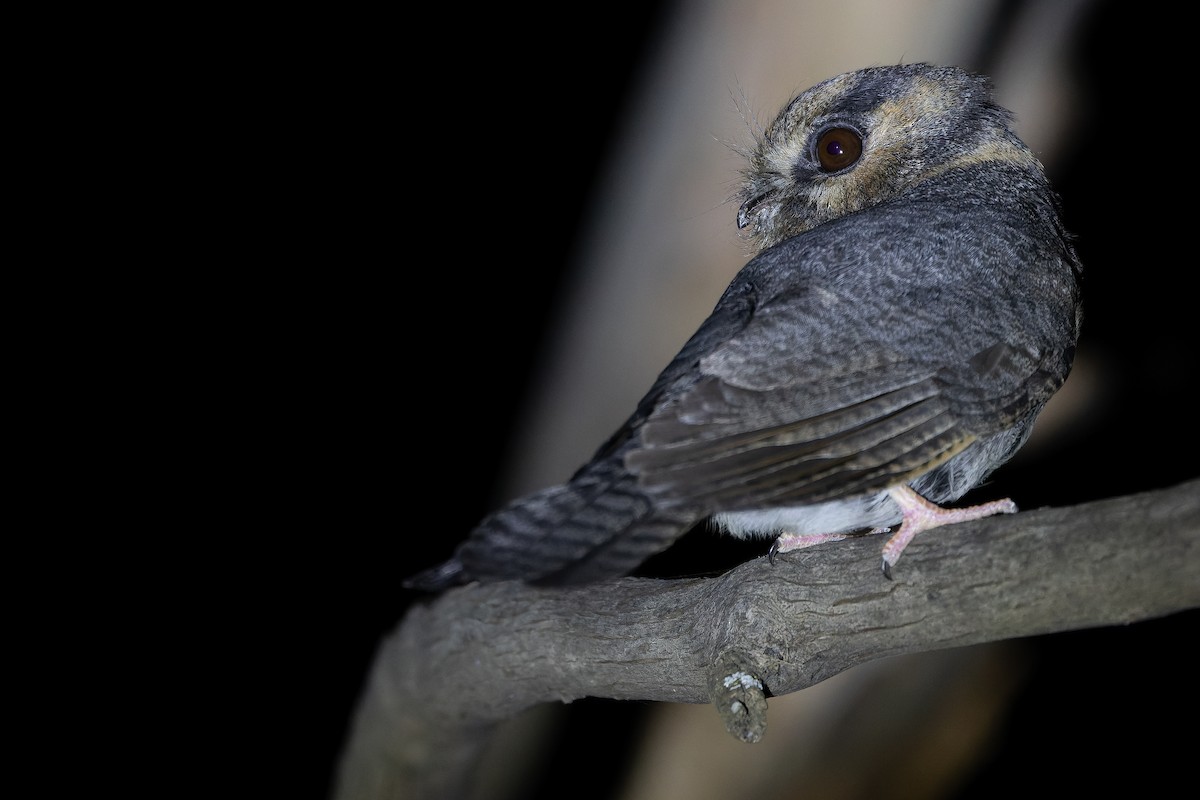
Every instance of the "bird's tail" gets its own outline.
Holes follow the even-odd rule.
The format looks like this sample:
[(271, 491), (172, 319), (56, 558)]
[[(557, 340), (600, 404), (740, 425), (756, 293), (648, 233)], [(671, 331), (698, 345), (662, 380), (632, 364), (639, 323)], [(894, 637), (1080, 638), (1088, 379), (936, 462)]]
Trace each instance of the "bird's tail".
[(587, 465), (568, 484), (553, 487), (518, 499), (484, 519), (449, 561), (410, 578), (404, 585), (433, 592), (461, 582), (516, 579), (539, 584), (578, 584), (626, 575), (653, 554), (665, 549), (704, 515), (682, 509), (658, 509), (638, 486), (636, 477), (625, 470), (619, 454)]

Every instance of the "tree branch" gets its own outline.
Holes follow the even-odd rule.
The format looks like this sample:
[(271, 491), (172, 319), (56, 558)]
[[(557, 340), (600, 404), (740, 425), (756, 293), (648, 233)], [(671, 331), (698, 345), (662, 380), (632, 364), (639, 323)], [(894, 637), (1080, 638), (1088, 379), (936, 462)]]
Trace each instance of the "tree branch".
[(714, 579), (626, 580), (551, 590), (512, 582), (464, 586), (414, 607), (379, 650), (340, 763), (336, 800), (455, 797), (463, 792), (491, 725), (538, 703), (590, 697), (715, 704), (731, 733), (749, 742), (759, 738), (765, 724), (765, 694), (780, 695), (800, 690), (856, 665), (883, 657), (1091, 627), (1132, 623), (1200, 606), (1200, 478), (1172, 488), (1065, 508), (1043, 509), (952, 526), (918, 536), (888, 582), (879, 570), (881, 537), (865, 537), (783, 555), (772, 567), (763, 556)]

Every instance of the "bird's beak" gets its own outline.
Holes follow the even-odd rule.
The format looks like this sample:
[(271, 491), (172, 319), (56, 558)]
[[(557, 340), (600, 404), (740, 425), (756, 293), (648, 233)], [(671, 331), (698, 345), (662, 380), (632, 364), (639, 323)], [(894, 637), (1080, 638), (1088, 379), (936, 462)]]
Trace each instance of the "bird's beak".
[(750, 217), (757, 205), (766, 197), (766, 192), (746, 200), (739, 208), (737, 214), (737, 225), (739, 229), (745, 228), (750, 222)]

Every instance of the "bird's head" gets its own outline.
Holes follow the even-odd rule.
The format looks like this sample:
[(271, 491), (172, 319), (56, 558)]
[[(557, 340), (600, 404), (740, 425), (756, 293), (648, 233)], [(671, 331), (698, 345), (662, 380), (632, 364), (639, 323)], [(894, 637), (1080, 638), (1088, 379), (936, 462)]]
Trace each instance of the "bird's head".
[(1010, 129), (1011, 113), (993, 103), (988, 79), (959, 68), (912, 64), (866, 68), (827, 79), (795, 97), (762, 132), (750, 154), (736, 222), (761, 250), (831, 220), (889, 200), (946, 171), (988, 161), (1003, 161), (1041, 172), (1038, 160)]

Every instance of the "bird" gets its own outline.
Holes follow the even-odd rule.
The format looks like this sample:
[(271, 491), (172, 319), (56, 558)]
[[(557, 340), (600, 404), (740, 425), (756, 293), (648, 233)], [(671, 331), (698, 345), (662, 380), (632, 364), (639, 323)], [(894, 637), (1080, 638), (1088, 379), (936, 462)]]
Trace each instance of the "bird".
[(888, 580), (913, 536), (931, 528), (1018, 510), (1011, 498), (952, 508), (1024, 445), (1039, 414), (1070, 373), (1081, 326), (1082, 265), (1063, 219), (1062, 202), (1036, 155), (1014, 132), (1015, 116), (996, 102), (989, 77), (957, 66), (914, 63), (870, 66), (828, 78), (793, 96), (747, 147), (735, 223), (752, 250), (707, 317), (652, 383), (627, 419), (566, 482), (515, 499), (486, 516), (445, 561), (405, 580), (406, 587), (435, 592), (463, 583), (517, 580), (536, 585), (574, 585), (624, 577), (702, 522), (737, 538), (762, 539), (772, 568), (780, 554), (867, 533), (888, 533), (880, 569)]

